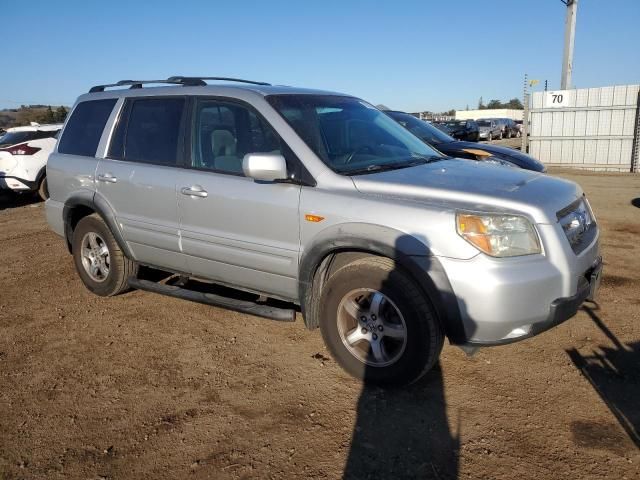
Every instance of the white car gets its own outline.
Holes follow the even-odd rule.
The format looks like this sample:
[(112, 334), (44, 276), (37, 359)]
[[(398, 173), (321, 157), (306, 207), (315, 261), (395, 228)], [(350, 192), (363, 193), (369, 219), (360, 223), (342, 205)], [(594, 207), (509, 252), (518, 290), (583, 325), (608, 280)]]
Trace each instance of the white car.
[(0, 138), (0, 191), (7, 189), (17, 192), (37, 192), (42, 199), (48, 198), (48, 192), (46, 174), (46, 165), (49, 155), (55, 147), (57, 135), (62, 127), (62, 124), (41, 125), (33, 123), (29, 126), (10, 128)]

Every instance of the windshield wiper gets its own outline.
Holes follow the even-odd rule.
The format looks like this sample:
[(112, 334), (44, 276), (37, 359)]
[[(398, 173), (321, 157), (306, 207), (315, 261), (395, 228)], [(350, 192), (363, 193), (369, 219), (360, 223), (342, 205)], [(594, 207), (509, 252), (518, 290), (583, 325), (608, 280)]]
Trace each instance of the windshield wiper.
[(354, 175), (380, 172), (411, 167), (428, 163), (441, 160), (444, 158), (442, 157), (434, 155), (432, 156), (414, 155), (414, 159), (411, 161), (399, 163), (381, 164), (372, 164), (366, 167), (352, 170), (338, 170), (338, 172), (349, 176)]

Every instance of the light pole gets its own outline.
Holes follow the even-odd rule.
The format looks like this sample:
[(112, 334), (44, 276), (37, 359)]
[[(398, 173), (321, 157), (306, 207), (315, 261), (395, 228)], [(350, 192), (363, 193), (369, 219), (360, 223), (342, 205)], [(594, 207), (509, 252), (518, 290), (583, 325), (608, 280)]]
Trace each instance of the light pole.
[(571, 89), (572, 83), (573, 55), (574, 50), (575, 32), (577, 8), (578, 0), (560, 0), (566, 5), (567, 9), (565, 24), (564, 49), (561, 82), (561, 90)]

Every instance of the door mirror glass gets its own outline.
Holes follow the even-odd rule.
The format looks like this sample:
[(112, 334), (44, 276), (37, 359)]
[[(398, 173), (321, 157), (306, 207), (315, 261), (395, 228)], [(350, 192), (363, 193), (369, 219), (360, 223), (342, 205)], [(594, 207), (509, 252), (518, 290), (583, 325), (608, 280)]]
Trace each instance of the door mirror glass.
[(252, 178), (259, 181), (270, 181), (283, 180), (287, 178), (287, 168), (285, 159), (281, 154), (267, 153), (249, 153), (244, 156), (242, 164), (242, 168), (245, 176)]

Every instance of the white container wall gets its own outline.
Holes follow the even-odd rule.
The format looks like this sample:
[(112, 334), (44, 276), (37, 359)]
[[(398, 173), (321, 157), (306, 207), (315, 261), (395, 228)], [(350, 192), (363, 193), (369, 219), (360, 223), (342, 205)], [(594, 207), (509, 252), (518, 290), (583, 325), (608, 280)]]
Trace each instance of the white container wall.
[(634, 142), (638, 143), (638, 99), (639, 85), (624, 85), (605, 87), (558, 91), (534, 92), (531, 96), (529, 153), (547, 165), (606, 171), (618, 171), (622, 172), (637, 171), (638, 165), (638, 147), (634, 148)]

